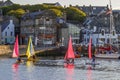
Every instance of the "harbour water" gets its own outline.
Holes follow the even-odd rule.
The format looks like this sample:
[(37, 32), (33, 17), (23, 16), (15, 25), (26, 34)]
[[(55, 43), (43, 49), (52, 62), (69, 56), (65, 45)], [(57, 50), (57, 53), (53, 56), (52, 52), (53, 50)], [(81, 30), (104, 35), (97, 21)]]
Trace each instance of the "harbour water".
[(14, 64), (14, 63), (16, 59), (8, 58), (4, 58), (6, 59), (0, 59), (0, 80), (120, 80), (120, 61), (118, 60), (99, 59), (98, 58), (95, 62), (100, 64), (95, 66), (89, 65), (85, 65), (87, 64), (85, 63), (90, 61), (86, 58), (80, 58), (75, 60), (75, 64), (73, 65), (67, 65), (63, 64), (63, 60), (62, 59), (56, 60), (51, 60), (47, 59), (43, 60), (41, 59), (36, 63), (30, 62), (30, 61), (20, 64)]

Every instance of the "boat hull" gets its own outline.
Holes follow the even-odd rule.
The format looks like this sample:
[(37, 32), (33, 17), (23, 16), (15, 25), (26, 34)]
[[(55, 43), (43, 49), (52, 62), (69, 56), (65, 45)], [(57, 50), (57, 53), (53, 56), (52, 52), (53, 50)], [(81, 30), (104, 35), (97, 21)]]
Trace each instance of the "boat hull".
[(118, 54), (96, 54), (95, 56), (96, 58), (100, 58), (113, 59), (119, 59), (120, 55)]

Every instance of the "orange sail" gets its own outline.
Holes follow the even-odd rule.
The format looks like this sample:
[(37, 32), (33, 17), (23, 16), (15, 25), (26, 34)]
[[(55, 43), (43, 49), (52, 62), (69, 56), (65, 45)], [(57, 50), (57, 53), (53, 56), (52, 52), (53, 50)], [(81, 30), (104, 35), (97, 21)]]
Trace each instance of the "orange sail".
[(18, 40), (18, 36), (17, 36), (15, 41), (13, 53), (12, 57), (15, 58), (19, 57), (19, 47)]
[(92, 39), (90, 37), (88, 48), (88, 53), (89, 59), (92, 59), (92, 53), (91, 49)]
[(72, 39), (70, 35), (70, 37), (68, 47), (68, 49), (64, 58), (66, 61), (66, 59), (70, 59), (70, 58), (74, 59), (75, 57), (72, 44)]

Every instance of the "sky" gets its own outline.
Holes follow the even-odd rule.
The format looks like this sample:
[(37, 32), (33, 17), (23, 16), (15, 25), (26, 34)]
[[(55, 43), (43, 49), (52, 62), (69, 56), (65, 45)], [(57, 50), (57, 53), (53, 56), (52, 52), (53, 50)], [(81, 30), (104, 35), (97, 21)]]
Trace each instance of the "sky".
[[(52, 3), (59, 2), (62, 6), (66, 5), (67, 6), (71, 5), (70, 4), (74, 6), (76, 5), (83, 6), (83, 5), (90, 6), (88, 5), (97, 6), (107, 6), (107, 4), (110, 4), (109, 0), (11, 0), (12, 2), (23, 5), (28, 4), (37, 4), (48, 3)], [(120, 0), (111, 0), (112, 8), (115, 9), (120, 9), (120, 3), (119, 2)], [(4, 1), (5, 1), (6, 0), (4, 0)]]

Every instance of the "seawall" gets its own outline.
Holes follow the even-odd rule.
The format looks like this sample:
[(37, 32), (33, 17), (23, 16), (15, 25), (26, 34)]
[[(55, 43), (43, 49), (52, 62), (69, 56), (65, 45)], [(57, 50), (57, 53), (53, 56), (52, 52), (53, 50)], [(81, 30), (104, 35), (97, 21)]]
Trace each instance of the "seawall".
[[(59, 47), (52, 48), (48, 48), (42, 49), (38, 47), (36, 49), (35, 47), (35, 52), (37, 56), (57, 56), (64, 55), (65, 51), (65, 49), (61, 47), (57, 48)], [(11, 57), (12, 53), (13, 53), (13, 49), (14, 45), (0, 45), (0, 57), (1, 55), (4, 56), (4, 55), (10, 57)], [(26, 56), (25, 55), (27, 49), (27, 45), (20, 45), (19, 47), (19, 51), (20, 55)]]

